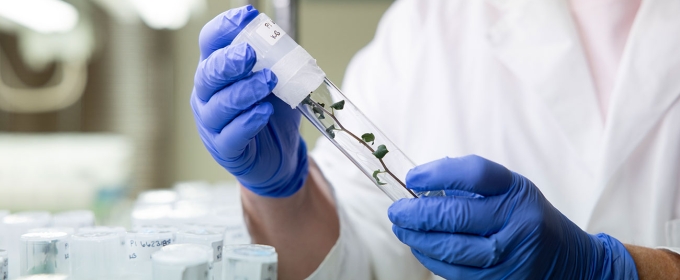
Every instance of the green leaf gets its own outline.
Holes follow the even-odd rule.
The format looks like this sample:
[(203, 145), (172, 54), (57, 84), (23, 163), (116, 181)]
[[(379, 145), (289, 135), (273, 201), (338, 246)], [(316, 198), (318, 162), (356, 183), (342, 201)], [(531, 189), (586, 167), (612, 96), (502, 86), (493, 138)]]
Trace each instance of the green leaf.
[(318, 119), (325, 119), (324, 112), (323, 110), (316, 106), (312, 106), (314, 107), (312, 108), (314, 113), (318, 114)]
[(379, 145), (376, 151), (372, 153), (376, 158), (381, 159), (389, 152), (386, 147), (385, 145)]
[(303, 99), (304, 100), (300, 102), (303, 104), (307, 104), (306, 105), (312, 106), (313, 101), (311, 99), (311, 95), (309, 95)]
[(345, 100), (341, 100), (341, 101), (335, 103), (330, 106), (332, 108), (336, 110), (342, 110), (344, 108)]
[(323, 103), (318, 103), (321, 107), (325, 107), (325, 104)]
[(383, 173), (380, 169), (376, 170), (375, 170), (372, 175), (373, 177), (376, 181), (378, 185), (386, 185), (386, 184), (382, 182), (378, 176), (378, 174)]
[(366, 133), (362, 135), (361, 136), (362, 140), (367, 143), (370, 142), (373, 144), (375, 139), (375, 136), (371, 133)]
[(332, 125), (326, 129), (327, 134), (332, 138), (334, 139), (335, 135), (334, 130), (336, 129), (334, 125)]

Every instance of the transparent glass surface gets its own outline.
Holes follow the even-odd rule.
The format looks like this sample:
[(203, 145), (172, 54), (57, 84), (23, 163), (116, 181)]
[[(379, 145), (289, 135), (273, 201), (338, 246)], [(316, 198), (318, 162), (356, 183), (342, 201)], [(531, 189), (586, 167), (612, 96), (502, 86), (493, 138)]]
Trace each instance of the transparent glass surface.
[(330, 80), (326, 79), (311, 95), (297, 106), (298, 110), (328, 139), (345, 155), (378, 187), (394, 201), (403, 198), (412, 198), (425, 195), (430, 196), (434, 195), (429, 193), (418, 194), (406, 188), (405, 179), (407, 172), (415, 166), (413, 162), (354, 106)]

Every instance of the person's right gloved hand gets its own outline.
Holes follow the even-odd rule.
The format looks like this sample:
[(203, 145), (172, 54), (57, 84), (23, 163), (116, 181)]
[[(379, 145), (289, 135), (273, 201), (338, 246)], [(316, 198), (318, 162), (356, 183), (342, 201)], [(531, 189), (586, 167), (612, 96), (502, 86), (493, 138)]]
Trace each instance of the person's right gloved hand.
[(307, 175), (308, 167), (306, 146), (298, 131), (301, 116), (299, 112), (293, 109), (271, 93), (277, 82), (276, 76), (268, 69), (252, 72), (256, 59), (256, 52), (246, 44), (230, 45), (234, 38), (259, 12), (251, 6), (247, 6), (222, 13), (204, 26), (200, 34), (199, 41), (201, 60), (196, 71), (193, 91), (191, 97), (191, 105), (200, 137), (209, 152), (216, 161), (237, 178), (242, 185), (258, 195), (273, 197), (286, 197), (293, 194), (302, 187)]

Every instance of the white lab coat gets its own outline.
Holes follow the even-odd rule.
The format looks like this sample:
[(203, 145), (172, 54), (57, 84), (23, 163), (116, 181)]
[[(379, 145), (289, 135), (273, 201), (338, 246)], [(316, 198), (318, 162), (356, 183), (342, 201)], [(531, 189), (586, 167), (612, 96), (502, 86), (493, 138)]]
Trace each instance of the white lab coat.
[[(566, 0), (402, 0), (394, 3), (384, 16), (373, 41), (355, 57), (348, 69), (343, 89), (346, 95), (397, 145), (418, 164), (444, 157), (476, 154), (500, 163), (532, 180), (555, 207), (589, 233), (606, 232), (623, 242), (647, 246), (661, 246), (665, 244), (664, 225), (668, 220), (680, 218), (680, 51), (680, 0), (643, 0), (622, 55), (605, 123), (600, 114), (588, 65)], [(327, 140), (321, 139), (312, 155), (334, 188), (341, 215), (341, 238), (311, 279), (427, 279), (429, 274), (393, 235), (385, 211), (392, 202), (339, 154)]]

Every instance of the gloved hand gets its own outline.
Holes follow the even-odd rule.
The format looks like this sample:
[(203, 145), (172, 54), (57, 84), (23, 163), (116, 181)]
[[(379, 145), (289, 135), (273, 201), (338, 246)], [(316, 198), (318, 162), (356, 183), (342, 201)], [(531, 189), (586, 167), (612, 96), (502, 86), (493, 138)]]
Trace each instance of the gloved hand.
[(551, 205), (532, 182), (500, 165), (477, 156), (468, 156), (461, 158), (445, 158), (416, 167), (407, 174), (406, 185), (415, 191), (443, 190), (469, 194), (464, 196), (430, 197), (398, 200), (389, 209), (389, 218), (394, 223), (393, 231), (400, 240), (412, 248), (412, 252), (421, 263), (435, 273), (448, 279), (638, 279), (634, 261), (622, 243), (607, 234), (591, 235), (583, 231)]
[(271, 93), (277, 82), (276, 76), (268, 68), (252, 73), (256, 58), (256, 52), (246, 44), (230, 45), (236, 35), (259, 13), (251, 5), (222, 13), (206, 24), (200, 33), (199, 42), (201, 57), (195, 76), (193, 92), (191, 96), (191, 105), (200, 137), (209, 152), (218, 163), (235, 176), (242, 185), (259, 195), (273, 197), (286, 197), (292, 195), (303, 185), (308, 169), (306, 146), (298, 131), (301, 116), (299, 112), (293, 109)]

